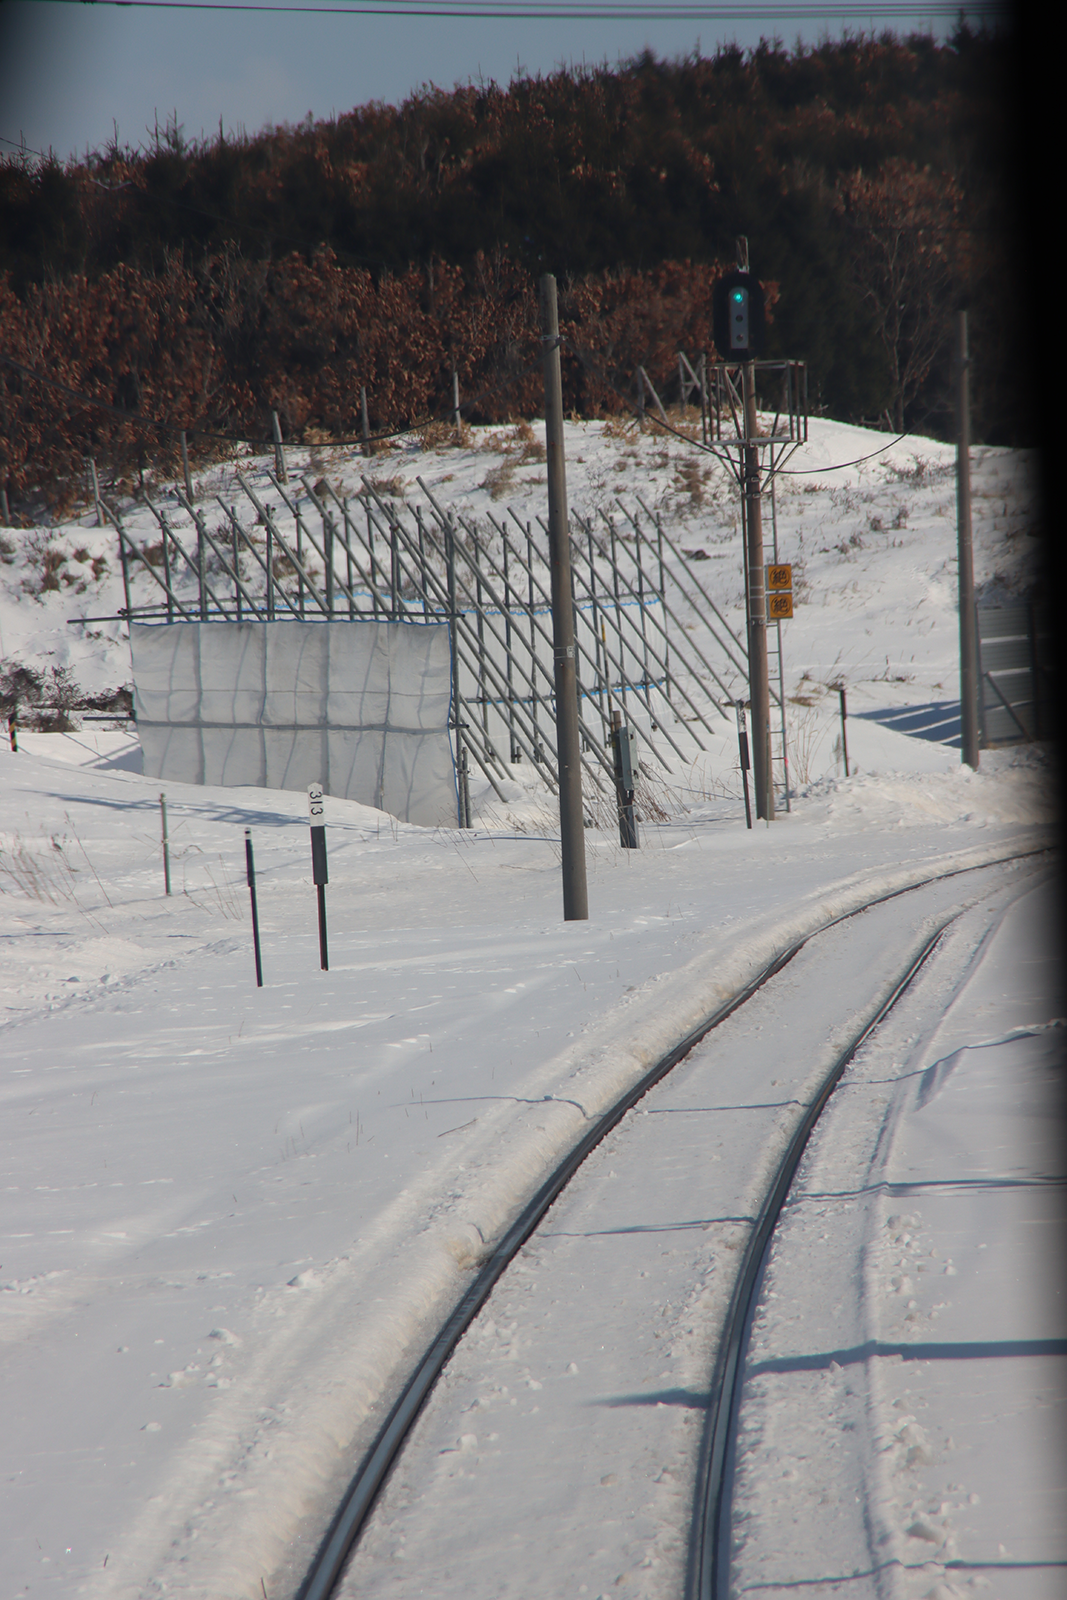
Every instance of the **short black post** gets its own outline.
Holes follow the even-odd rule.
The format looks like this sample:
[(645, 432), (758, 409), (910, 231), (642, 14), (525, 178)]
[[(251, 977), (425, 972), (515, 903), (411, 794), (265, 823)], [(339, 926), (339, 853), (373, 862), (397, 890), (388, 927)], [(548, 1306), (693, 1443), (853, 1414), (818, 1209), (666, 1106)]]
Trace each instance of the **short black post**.
[(168, 824), (165, 795), (161, 793), (159, 797), (161, 817), (161, 831), (165, 889), (165, 895), (170, 896), (172, 892), (171, 883)]
[(8, 731), (11, 751), (18, 754), (17, 723), (17, 712), (12, 711), (8, 718)]
[(745, 717), (744, 701), (739, 699), (736, 703), (740, 764), (742, 774), (747, 828), (752, 829), (752, 819), (748, 773), (750, 769), (749, 743)]
[(248, 886), (250, 890), (251, 911), (257, 987), (263, 987), (261, 955), (253, 850), (250, 829), (245, 828), (246, 869)]
[(847, 742), (847, 711), (846, 690), (844, 685), (839, 685), (841, 727), (842, 747), (844, 766), (844, 774), (847, 779), (850, 775), (849, 760)]
[(323, 790), (321, 784), (313, 783), (308, 788), (313, 879), (317, 890), (318, 910), (318, 922), (321, 970), (328, 971), (328, 958), (325, 889), (328, 879), (324, 818)]
[(623, 848), (636, 849), (639, 845), (634, 805), (635, 776), (630, 729), (624, 724), (621, 710), (614, 710), (612, 714), (612, 741), (619, 822), (620, 842)]
[(470, 788), (470, 769), (467, 749), (465, 744), (461, 753), (460, 774), (462, 794), (462, 800), (463, 820), (461, 826), (469, 830), (473, 828)]

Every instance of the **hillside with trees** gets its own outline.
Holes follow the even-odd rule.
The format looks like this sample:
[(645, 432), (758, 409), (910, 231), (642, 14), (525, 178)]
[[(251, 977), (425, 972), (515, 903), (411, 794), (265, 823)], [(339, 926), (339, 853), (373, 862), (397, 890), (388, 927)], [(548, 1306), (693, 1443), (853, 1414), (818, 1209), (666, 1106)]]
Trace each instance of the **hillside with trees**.
[(668, 63), (647, 56), (616, 70), (590, 69), (415, 95), (398, 107), (370, 104), (332, 120), (189, 144), (173, 122), (136, 150), (114, 146), (76, 162), (15, 156), (0, 161), (0, 471), (12, 505), (41, 492), (58, 506), (91, 454), (114, 476), (173, 461), (178, 427), (202, 453), (224, 448), (228, 437), (268, 438), (272, 408), (290, 437), (358, 437), (361, 389), (366, 389), (373, 430), (383, 433), (447, 414), (456, 370), (468, 421), (536, 414), (540, 404), (536, 280), (547, 269), (560, 279), (567, 406), (583, 415), (630, 408), (638, 363), (669, 398), (676, 399), (676, 351), (711, 353), (711, 288), (742, 233), (773, 305), (766, 354), (807, 359), (814, 407), (839, 418), (944, 434), (949, 425), (947, 336), (954, 307), (970, 305), (976, 436), (993, 443), (1024, 443), (1027, 425), (999, 304), (1013, 277), (1011, 40), (961, 26), (950, 41), (859, 37), (789, 51), (774, 43)]

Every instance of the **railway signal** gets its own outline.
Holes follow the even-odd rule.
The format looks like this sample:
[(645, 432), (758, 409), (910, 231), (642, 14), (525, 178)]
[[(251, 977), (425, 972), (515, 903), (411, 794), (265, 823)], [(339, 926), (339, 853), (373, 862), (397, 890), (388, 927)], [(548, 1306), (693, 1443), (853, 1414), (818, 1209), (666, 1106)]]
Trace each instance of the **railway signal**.
[(737, 270), (726, 274), (716, 282), (713, 293), (713, 333), (716, 347), (722, 361), (743, 363), (755, 359), (762, 345), (764, 326), (764, 295), (759, 281), (749, 272)]

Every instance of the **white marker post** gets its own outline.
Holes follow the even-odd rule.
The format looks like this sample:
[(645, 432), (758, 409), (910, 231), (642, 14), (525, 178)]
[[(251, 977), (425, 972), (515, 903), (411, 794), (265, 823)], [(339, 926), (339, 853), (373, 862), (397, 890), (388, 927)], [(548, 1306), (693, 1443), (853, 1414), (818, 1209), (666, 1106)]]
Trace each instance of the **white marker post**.
[(320, 783), (313, 783), (308, 786), (313, 879), (317, 890), (320, 955), (320, 969), (328, 972), (328, 958), (325, 889), (328, 879), (324, 816), (323, 790)]

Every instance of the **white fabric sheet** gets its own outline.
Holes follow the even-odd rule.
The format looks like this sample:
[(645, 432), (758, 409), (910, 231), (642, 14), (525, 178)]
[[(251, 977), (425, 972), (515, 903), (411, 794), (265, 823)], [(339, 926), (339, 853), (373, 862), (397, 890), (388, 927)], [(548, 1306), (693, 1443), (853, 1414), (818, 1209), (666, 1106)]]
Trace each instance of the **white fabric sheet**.
[(304, 790), (311, 781), (320, 781), (327, 793), (378, 807), (404, 820), (426, 826), (455, 825), (457, 815), (455, 777), (449, 735), (450, 661), (448, 625), (377, 622), (316, 623), (282, 620), (271, 622), (131, 624), (135, 712), (146, 776), (200, 784)]

